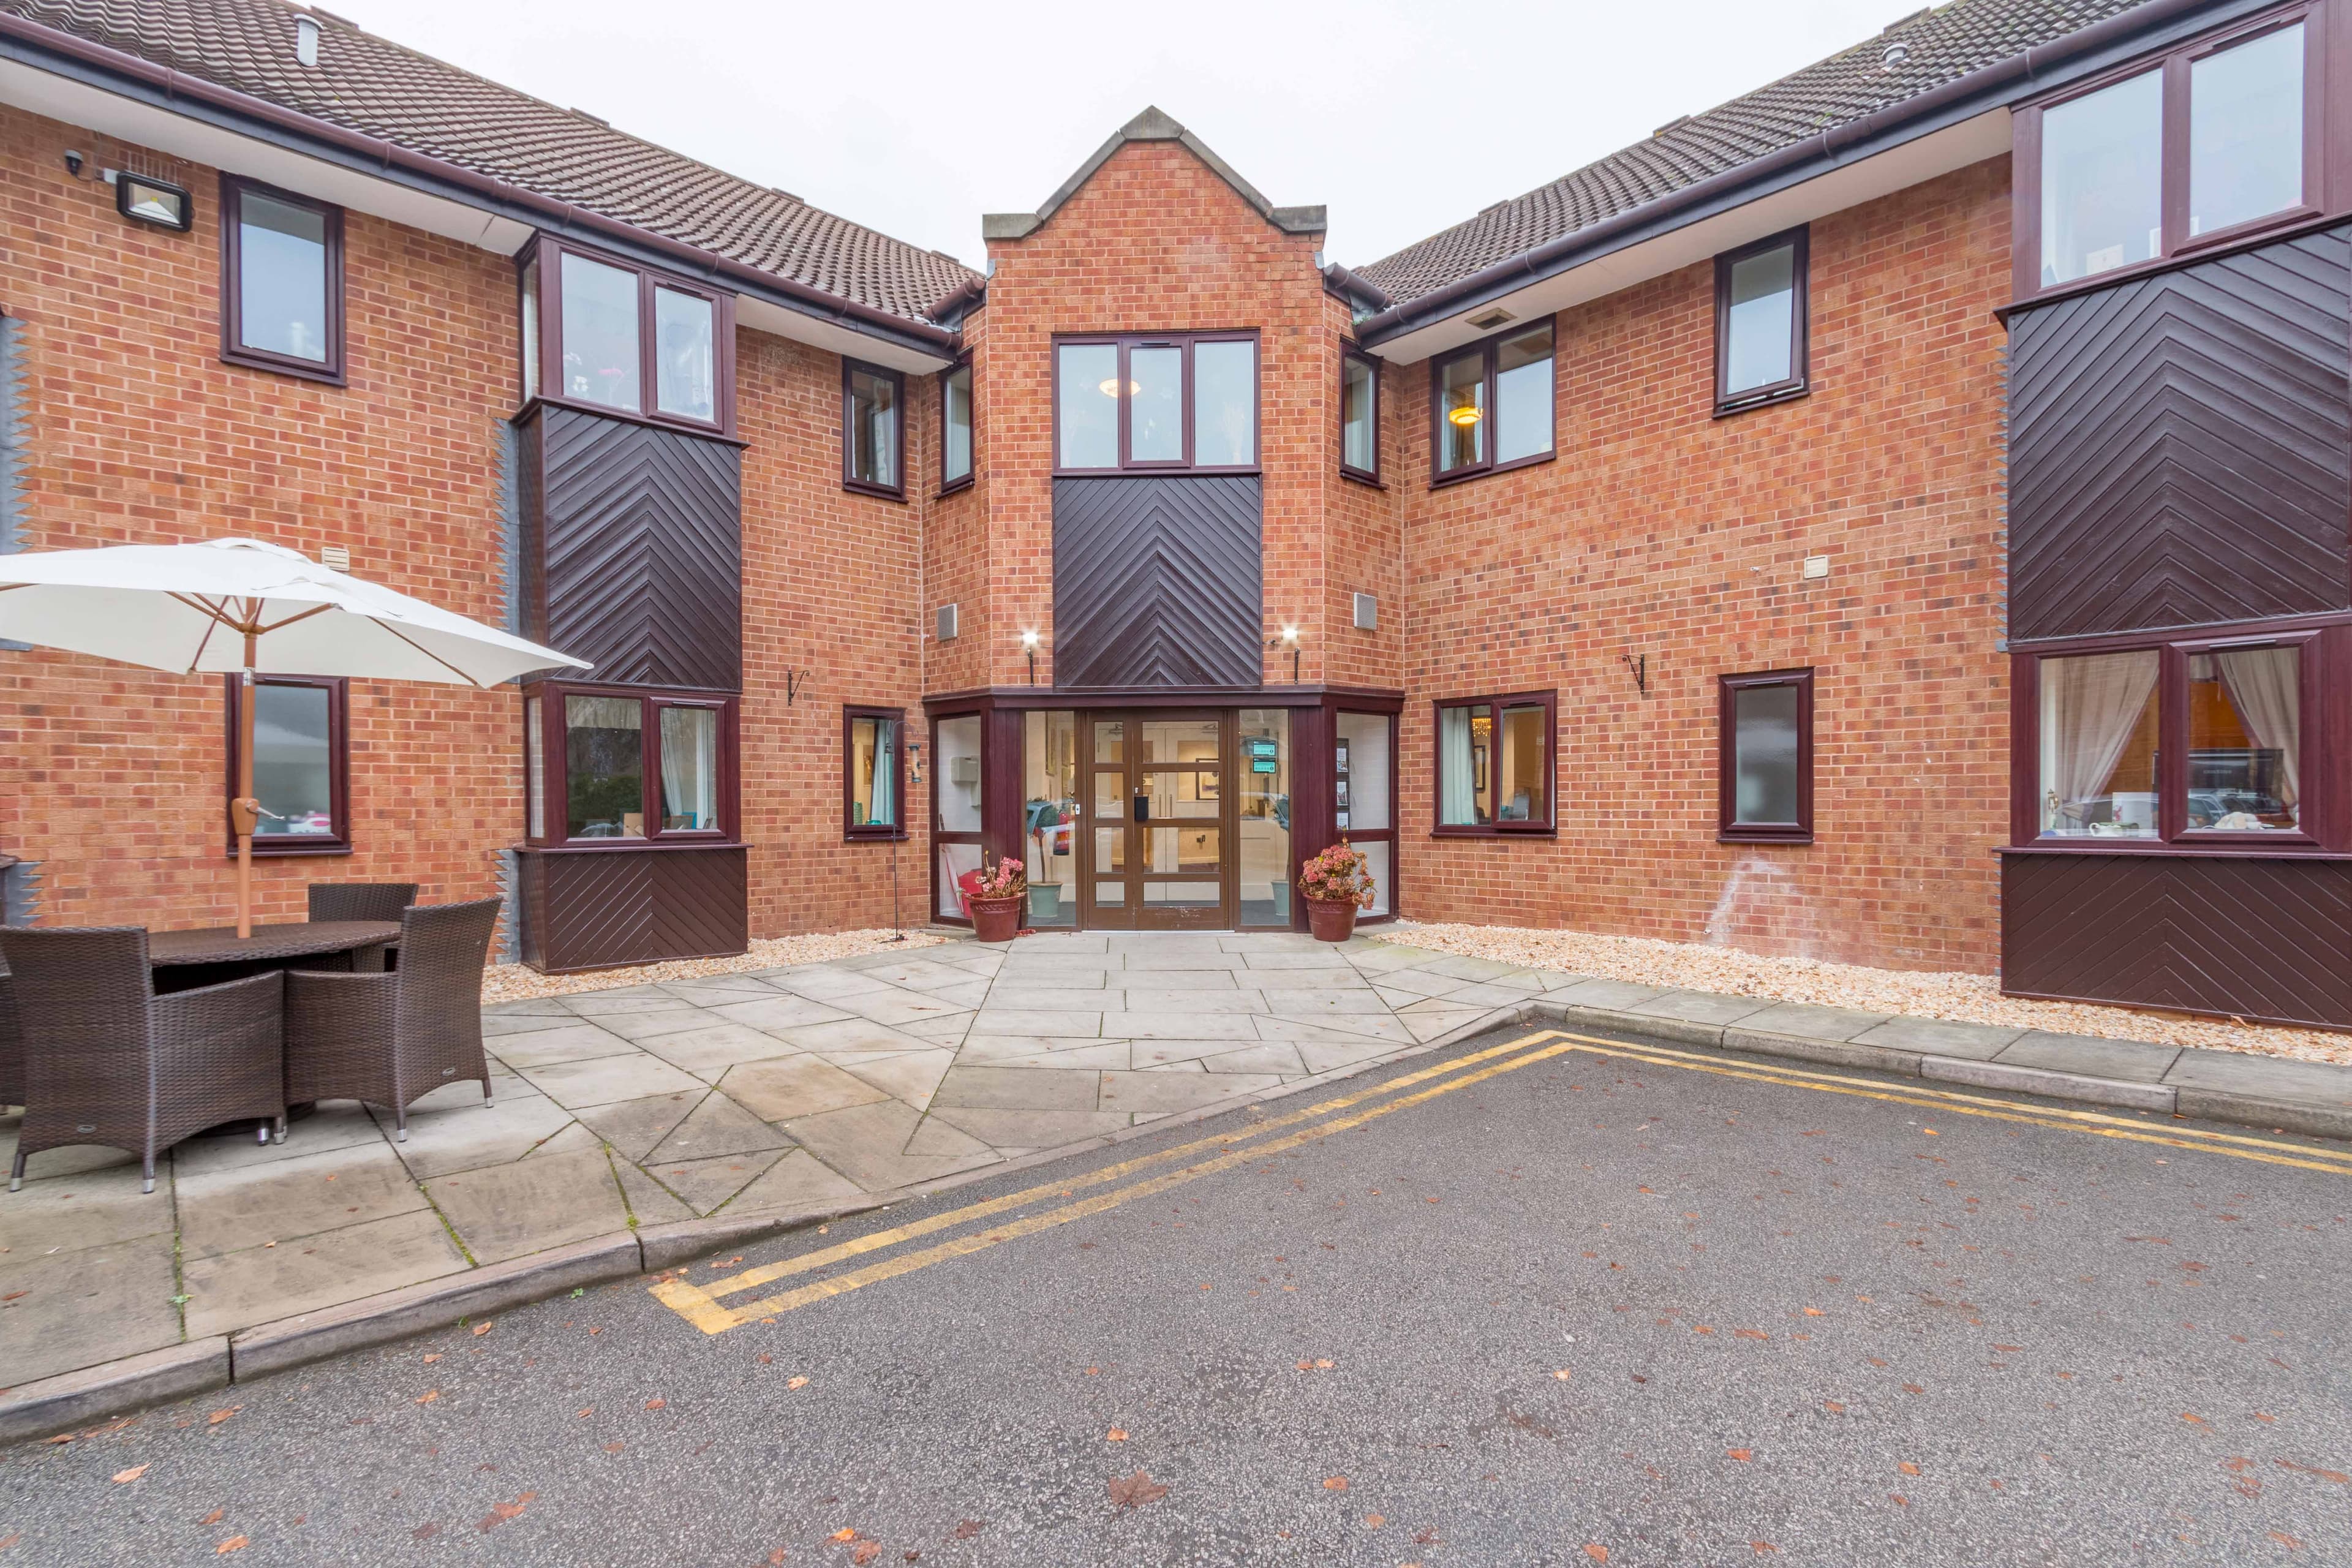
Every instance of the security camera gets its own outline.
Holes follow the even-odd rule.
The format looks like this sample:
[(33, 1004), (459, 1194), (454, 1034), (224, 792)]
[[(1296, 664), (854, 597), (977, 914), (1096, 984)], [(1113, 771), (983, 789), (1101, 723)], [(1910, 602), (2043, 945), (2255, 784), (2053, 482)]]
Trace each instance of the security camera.
[(64, 154), (64, 162), (72, 177), (80, 178), (85, 162), (85, 155), (79, 151), (68, 150)]

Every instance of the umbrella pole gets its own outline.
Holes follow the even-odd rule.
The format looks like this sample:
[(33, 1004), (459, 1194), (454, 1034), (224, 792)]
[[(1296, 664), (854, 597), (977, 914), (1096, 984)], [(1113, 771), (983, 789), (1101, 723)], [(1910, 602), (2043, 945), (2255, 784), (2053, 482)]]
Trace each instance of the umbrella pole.
[(237, 932), (240, 941), (252, 935), (251, 887), (253, 835), (258, 820), (257, 802), (253, 795), (257, 652), (255, 633), (248, 631), (245, 638), (245, 661), (239, 703), (239, 752), (237, 775), (237, 798), (232, 802), (232, 821), (238, 841), (236, 892)]

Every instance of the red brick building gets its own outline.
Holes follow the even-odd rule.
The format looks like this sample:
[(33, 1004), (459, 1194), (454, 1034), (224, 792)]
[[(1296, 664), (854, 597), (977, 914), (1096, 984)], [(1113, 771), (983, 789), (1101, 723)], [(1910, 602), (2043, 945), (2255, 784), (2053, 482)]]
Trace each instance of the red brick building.
[[(1341, 836), (1373, 857), (1381, 915), (1574, 927), (1903, 967), (2001, 971), (2011, 989), (2352, 1026), (2352, 27), (2341, 2), (1958, 0), (1377, 262), (1343, 268), (1323, 254), (1323, 209), (1276, 205), (1166, 114), (1145, 110), (1034, 212), (985, 216), (985, 276), (277, 0), (1, 0), (0, 552), (249, 534), (283, 542), (593, 661), (585, 679), (475, 693), (292, 681), (264, 690), (265, 910), (291, 917), (311, 879), (420, 879), (433, 900), (504, 892), (513, 955), (559, 970), (738, 950), (750, 936), (961, 916), (955, 879), (994, 853), (1027, 859), (1040, 929), (1301, 927), (1297, 865)], [(0, 653), (11, 919), (194, 925), (223, 917), (227, 726), (220, 685), (26, 650)]]

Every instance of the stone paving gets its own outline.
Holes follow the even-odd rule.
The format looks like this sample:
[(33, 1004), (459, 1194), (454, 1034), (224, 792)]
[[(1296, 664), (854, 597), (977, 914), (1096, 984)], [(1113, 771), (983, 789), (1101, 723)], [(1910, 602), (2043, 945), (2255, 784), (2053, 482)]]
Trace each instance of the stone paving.
[[(135, 1159), (89, 1147), (36, 1153), (22, 1194), (0, 1195), (0, 1376), (16, 1387), (118, 1358), (216, 1343), (266, 1363), (274, 1334), (316, 1333), (329, 1309), (380, 1317), (513, 1269), (560, 1270), (572, 1252), (621, 1253), (622, 1272), (693, 1257), (788, 1217), (847, 1210), (895, 1194), (1462, 1037), (1529, 1007), (1580, 1028), (2137, 1108), (2352, 1137), (2352, 1068), (1627, 984), (1362, 939), (1335, 947), (1293, 934), (1044, 934), (996, 948), (968, 942), (821, 963), (501, 1004), (484, 1009), (497, 1104), (486, 1110), (471, 1082), (439, 1089), (413, 1108), (407, 1142), (393, 1142), (389, 1113), (329, 1101), (276, 1146), (224, 1137), (183, 1142), (143, 1197)], [(0, 1118), (0, 1160), (13, 1157), (16, 1118)]]
[[(1374, 986), (1402, 951), (1360, 940), (1344, 951), (1291, 935), (1039, 934), (1003, 950), (966, 942), (825, 963), (499, 1005), (484, 1010), (496, 1105), (485, 1110), (473, 1083), (455, 1084), (417, 1102), (406, 1142), (393, 1142), (389, 1115), (340, 1100), (295, 1123), (282, 1146), (230, 1138), (193, 1139), (173, 1152), (153, 1195), (142, 1196), (136, 1160), (100, 1148), (61, 1149), (33, 1155), (24, 1192), (0, 1195), (0, 1376), (16, 1385), (121, 1356), (237, 1331), (603, 1237), (709, 1215), (852, 1203), (1381, 1058), (1477, 1023), (1498, 998), (1526, 999), (1536, 982), (1496, 987), (1427, 971), (1394, 988)], [(13, 1157), (16, 1116), (0, 1117), (0, 1161)]]

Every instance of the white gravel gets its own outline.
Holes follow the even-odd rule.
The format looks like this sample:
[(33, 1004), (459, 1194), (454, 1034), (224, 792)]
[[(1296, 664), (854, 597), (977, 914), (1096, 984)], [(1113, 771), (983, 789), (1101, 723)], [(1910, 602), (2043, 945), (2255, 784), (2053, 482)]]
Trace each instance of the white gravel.
[(714, 959), (671, 961), (653, 964), (560, 975), (544, 974), (520, 963), (494, 965), (486, 970), (482, 989), (483, 1004), (529, 999), (832, 961), (889, 949), (909, 951), (940, 944), (951, 939), (933, 932), (908, 931), (899, 942), (887, 928), (755, 940), (743, 955)]
[(1937, 972), (1910, 972), (1754, 954), (1725, 947), (1550, 930), (1401, 921), (1363, 934), (1395, 942), (1535, 968), (1633, 983), (1933, 1018), (2211, 1048), (2352, 1067), (2352, 1036), (2108, 1005), (2027, 1000), (2002, 996), (1994, 976)]

